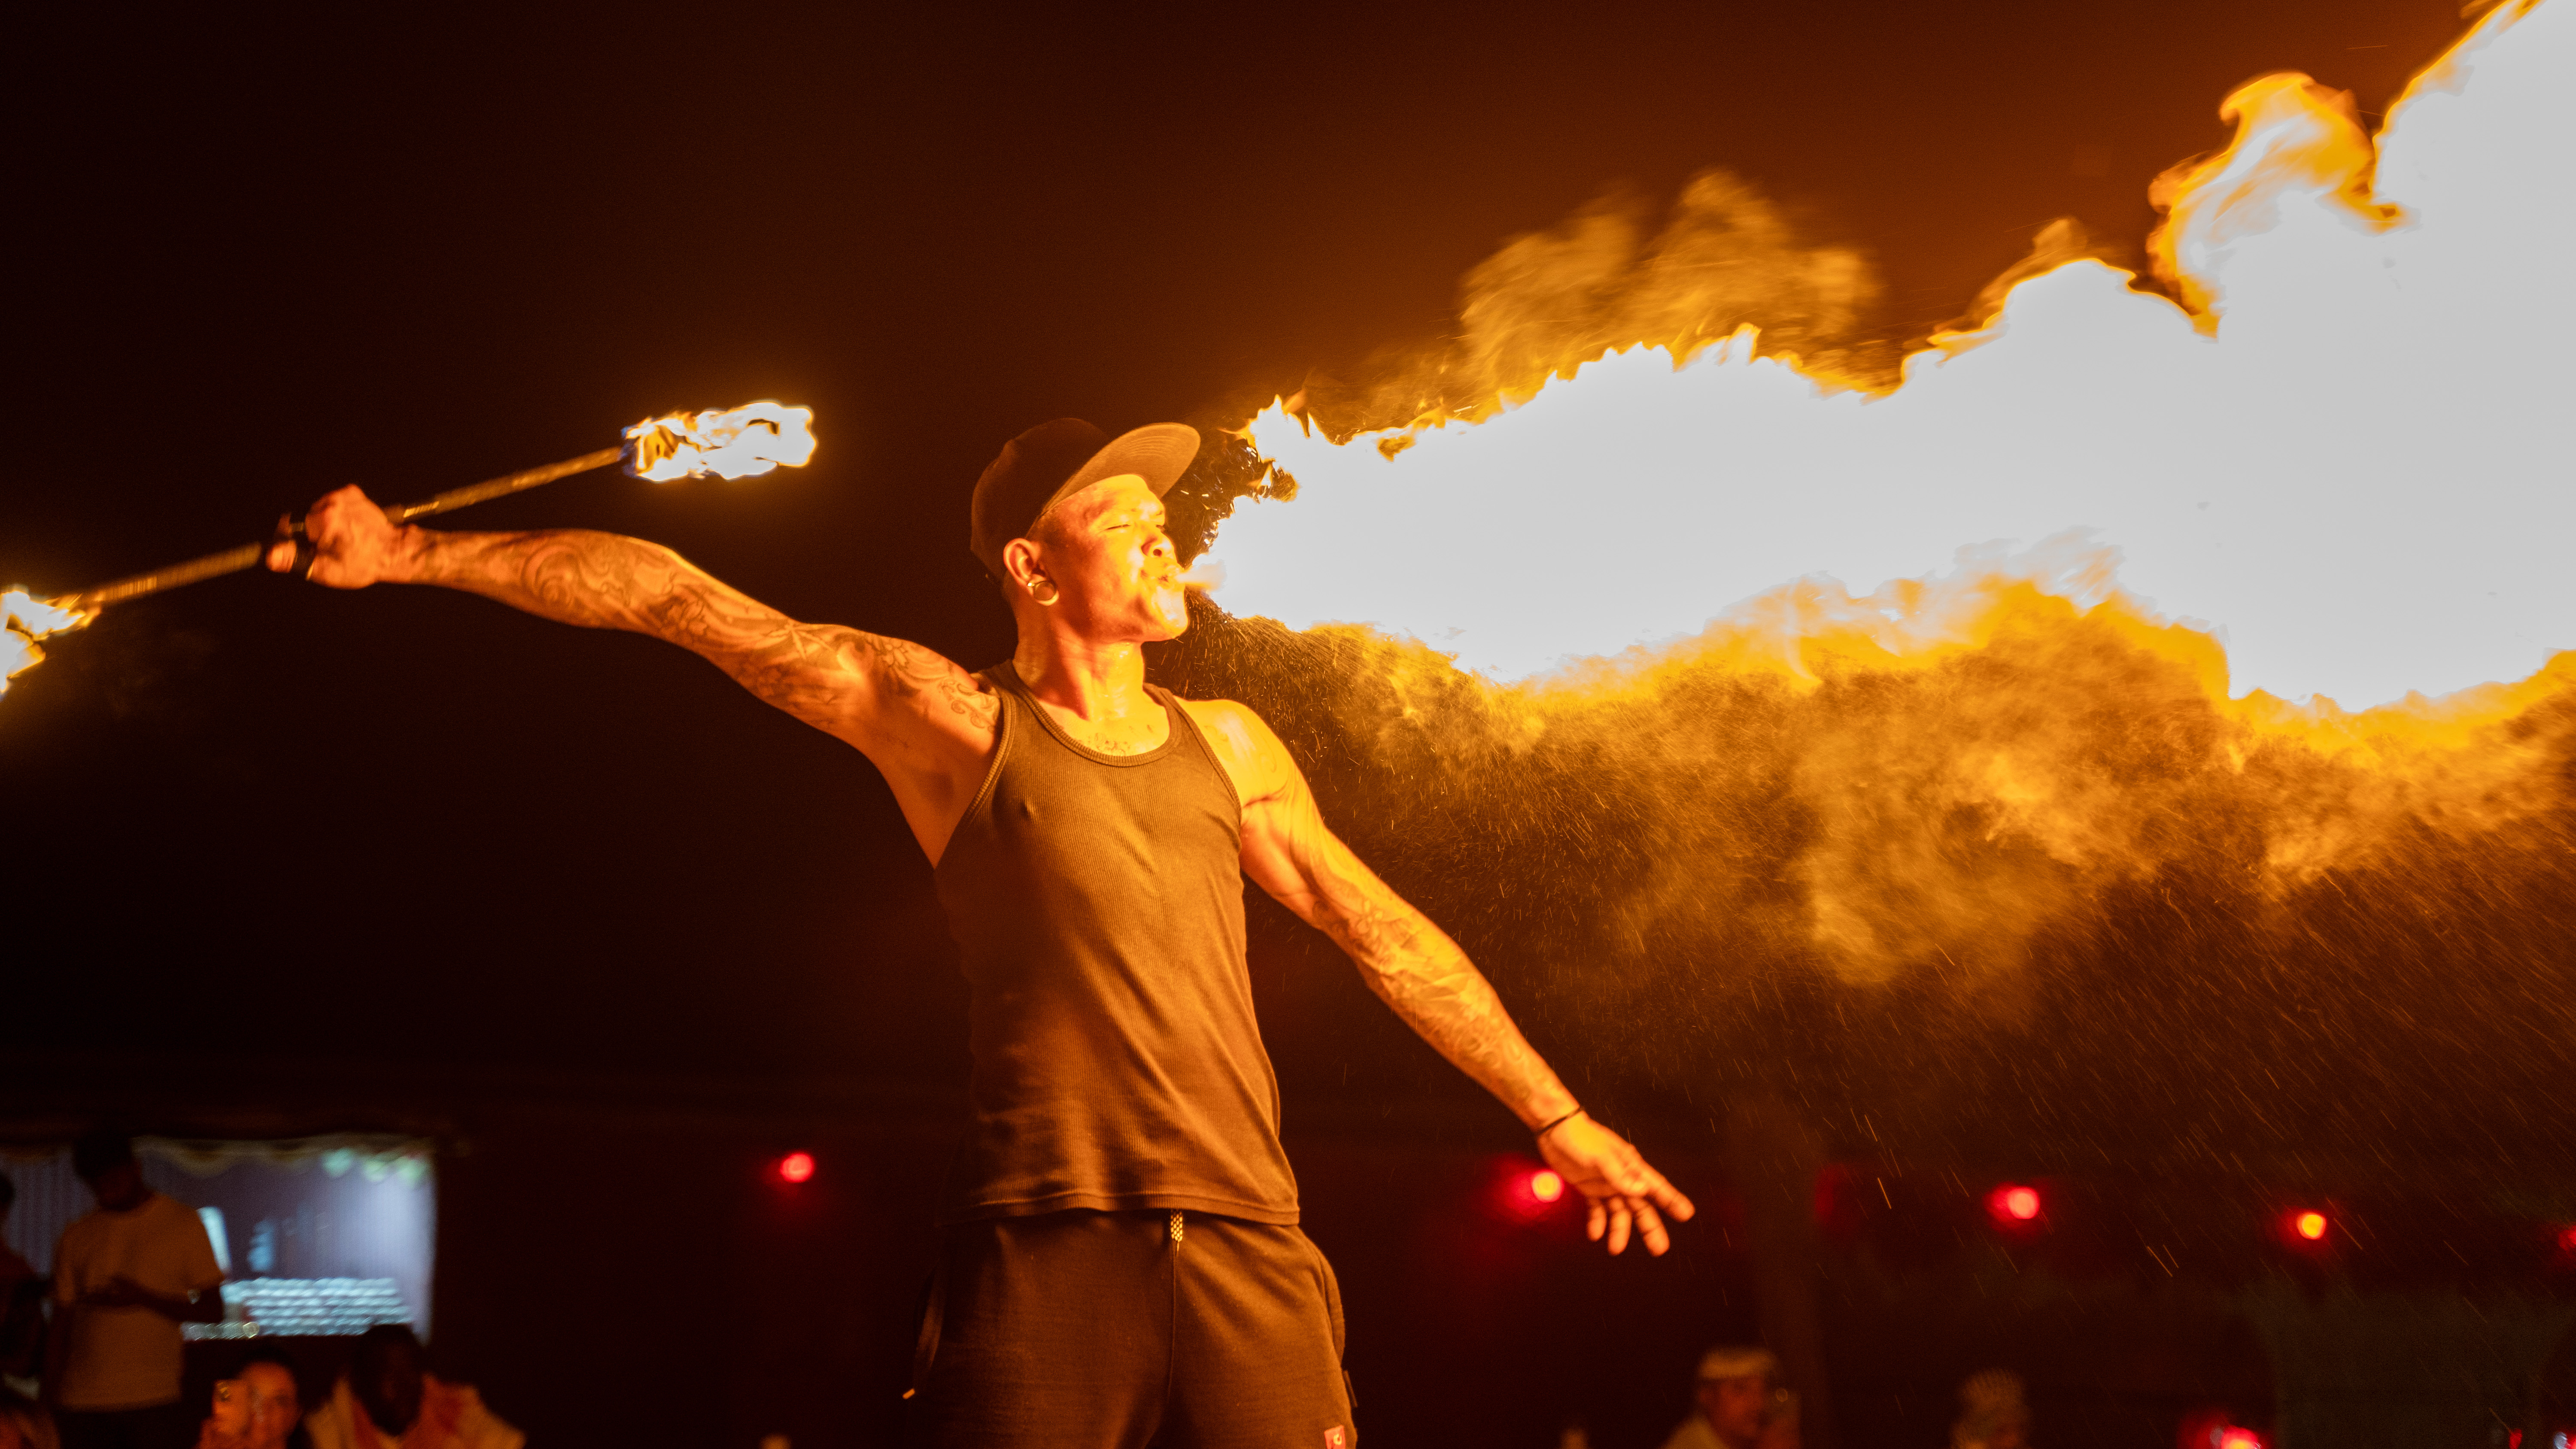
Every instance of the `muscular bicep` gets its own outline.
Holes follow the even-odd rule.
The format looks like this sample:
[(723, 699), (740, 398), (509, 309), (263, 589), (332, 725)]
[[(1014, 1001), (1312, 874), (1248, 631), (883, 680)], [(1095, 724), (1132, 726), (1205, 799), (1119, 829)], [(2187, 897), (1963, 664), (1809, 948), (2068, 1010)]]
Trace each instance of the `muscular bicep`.
[(1338, 847), (1324, 824), (1303, 774), (1274, 731), (1250, 708), (1230, 700), (1189, 700), (1180, 702), (1203, 734), (1234, 790), (1242, 810), (1241, 840), (1243, 873), (1303, 918), (1313, 921), (1309, 908), (1327, 842)]
[(412, 530), (408, 578), (468, 590), (558, 622), (643, 633), (689, 649), (716, 663), (760, 698), (875, 755), (882, 748), (899, 755), (925, 730), (973, 746), (989, 739), (997, 707), (984, 687), (954, 663), (913, 643), (846, 627), (802, 623), (718, 580), (668, 548), (641, 540), (585, 530), (461, 534)]
[(805, 624), (768, 611), (770, 617), (700, 651), (762, 699), (857, 747), (892, 768), (914, 756), (942, 754), (955, 745), (978, 749), (990, 739), (999, 705), (988, 686), (936, 651), (899, 639), (844, 626)]
[(1369, 966), (1379, 939), (1400, 918), (1419, 918), (1326, 824), (1309, 783), (1279, 737), (1252, 710), (1223, 701), (1194, 708), (1243, 802), (1242, 857), (1244, 874), (1306, 922), (1326, 932)]
[(1309, 924), (1322, 925), (1318, 916), (1332, 880), (1353, 870), (1365, 872), (1367, 867), (1327, 828), (1301, 775), (1291, 785), (1270, 796), (1245, 802), (1242, 836), (1242, 862), (1245, 875)]
[(1301, 774), (1289, 788), (1247, 810), (1243, 855), (1244, 873), (1295, 914), (1334, 940), (1370, 978), (1374, 990), (1387, 972), (1417, 965), (1426, 953), (1457, 956), (1456, 947), (1419, 910), (1406, 901), (1326, 825)]
[(644, 633), (699, 653), (767, 702), (860, 749), (885, 774), (919, 841), (935, 861), (995, 737), (1000, 702), (986, 686), (951, 661), (916, 644), (843, 626), (803, 623), (736, 590), (658, 544), (592, 531), (468, 534), (406, 529), (404, 578), (468, 590), (561, 623)]
[(1236, 704), (1191, 705), (1243, 802), (1242, 859), (1244, 872), (1289, 909), (1332, 939), (1356, 964), (1366, 985), (1433, 1047), (1490, 1091), (1532, 1127), (1572, 1108), (1574, 1101), (1516, 1027), (1492, 988), (1453, 939), (1379, 877), (1326, 825), (1309, 784), (1281, 741), (1253, 712)]

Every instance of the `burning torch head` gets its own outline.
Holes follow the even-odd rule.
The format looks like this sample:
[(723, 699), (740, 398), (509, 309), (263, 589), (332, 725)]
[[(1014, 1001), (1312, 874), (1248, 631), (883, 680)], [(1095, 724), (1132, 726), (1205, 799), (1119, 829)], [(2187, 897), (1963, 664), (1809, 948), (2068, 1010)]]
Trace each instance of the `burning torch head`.
[(764, 401), (725, 411), (713, 410), (648, 419), (626, 429), (626, 472), (655, 482), (712, 475), (735, 479), (766, 474), (779, 466), (801, 466), (809, 461), (815, 448), (810, 409)]
[(23, 588), (0, 592), (0, 693), (6, 693), (8, 680), (43, 660), (44, 654), (35, 642), (52, 634), (86, 626), (96, 615), (33, 598)]

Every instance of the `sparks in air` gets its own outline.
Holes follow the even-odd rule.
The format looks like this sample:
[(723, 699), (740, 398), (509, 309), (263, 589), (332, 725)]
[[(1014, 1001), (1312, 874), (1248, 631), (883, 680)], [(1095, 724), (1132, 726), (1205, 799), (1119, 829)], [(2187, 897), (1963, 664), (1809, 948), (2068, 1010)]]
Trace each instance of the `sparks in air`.
[[(2576, 587), (2563, 563), (2576, 523), (2567, 459), (2575, 454), (2576, 192), (2558, 181), (2576, 124), (2576, 0), (2498, 7), (2411, 85), (2374, 138), (2344, 96), (2295, 75), (2258, 79), (2226, 101), (2238, 133), (2223, 153), (2170, 170), (2151, 193), (2167, 217), (2147, 249), (2172, 298), (2093, 258), (2036, 259), (1982, 322), (1932, 340), (1883, 392), (1832, 384), (1755, 334), (1567, 354), (1506, 385), (1497, 405), (1335, 441), (1312, 417), (1275, 405), (1248, 425), (1254, 447), (1296, 481), (1293, 495), (1239, 504), (1210, 551), (1227, 565), (1226, 609), (1290, 625), (1364, 624), (1427, 643), (1498, 683), (1679, 640), (1823, 582), (1903, 612), (1880, 582), (1994, 574), (1998, 561), (2091, 546), (2131, 603), (2224, 640), (2228, 691), (2367, 706), (2530, 676), (2554, 651), (2576, 646)], [(1506, 340), (1527, 355), (1565, 291), (1539, 288)], [(1469, 331), (1510, 299), (1470, 292)]]
[(36, 642), (52, 635), (87, 625), (93, 615), (35, 599), (24, 589), (0, 590), (0, 693), (6, 693), (8, 681), (43, 660), (44, 652)]
[(764, 401), (729, 410), (714, 410), (649, 419), (627, 428), (628, 473), (655, 482), (697, 477), (745, 478), (767, 474), (780, 466), (804, 466), (815, 452), (811, 409)]

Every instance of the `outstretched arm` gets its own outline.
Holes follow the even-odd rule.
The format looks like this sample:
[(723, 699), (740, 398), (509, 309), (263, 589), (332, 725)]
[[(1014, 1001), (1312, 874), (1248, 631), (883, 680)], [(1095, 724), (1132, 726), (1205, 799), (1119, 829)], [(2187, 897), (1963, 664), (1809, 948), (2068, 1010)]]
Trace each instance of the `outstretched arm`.
[[(308, 514), (307, 528), (318, 552), (310, 577), (327, 586), (358, 589), (381, 581), (436, 584), (477, 593), (553, 621), (646, 634), (689, 649), (712, 661), (759, 697), (866, 752), (889, 776), (910, 817), (929, 787), (956, 774), (959, 758), (978, 759), (989, 745), (999, 704), (978, 680), (936, 652), (905, 641), (846, 627), (798, 622), (715, 579), (663, 546), (617, 535), (577, 530), (473, 534), (394, 525), (353, 486), (324, 497)], [(268, 561), (275, 570), (291, 566), (292, 547), (281, 544)], [(931, 798), (921, 815), (937, 817), (941, 802)], [(924, 833), (926, 818), (912, 819), (917, 834)]]
[(1302, 772), (1267, 723), (1240, 704), (1219, 701), (1188, 705), (1225, 760), (1244, 803), (1244, 871), (1293, 912), (1331, 937), (1357, 963), (1368, 986), (1439, 1052), (1493, 1094), (1537, 1134), (1543, 1156), (1590, 1200), (1590, 1236), (1623, 1251), (1633, 1225), (1653, 1254), (1670, 1246), (1660, 1213), (1687, 1220), (1694, 1207), (1617, 1134), (1593, 1121), (1517, 1028), (1489, 983), (1456, 943), (1380, 878), (1326, 826)]

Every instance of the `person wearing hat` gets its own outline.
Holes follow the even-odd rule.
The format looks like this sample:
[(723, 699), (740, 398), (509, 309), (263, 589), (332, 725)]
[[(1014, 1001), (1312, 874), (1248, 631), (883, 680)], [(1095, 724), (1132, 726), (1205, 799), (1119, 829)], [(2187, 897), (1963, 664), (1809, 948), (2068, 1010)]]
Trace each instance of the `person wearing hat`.
[(927, 858), (971, 987), (972, 1124), (946, 1199), (942, 1255), (922, 1326), (913, 1391), (925, 1438), (945, 1444), (1349, 1445), (1353, 1440), (1337, 1292), (1329, 1268), (1300, 1231), (1296, 1185), (1279, 1142), (1277, 1085), (1255, 1024), (1245, 956), (1242, 883), (1247, 876), (1342, 946), (1382, 1000), (1528, 1125), (1547, 1161), (1589, 1199), (1589, 1233), (1616, 1254), (1636, 1235), (1656, 1254), (1693, 1207), (1619, 1135), (1589, 1119), (1454, 942), (1372, 873), (1324, 823), (1297, 763), (1258, 714), (1234, 702), (1181, 700), (1146, 682), (1141, 645), (1178, 636), (1189, 621), (1162, 500), (1198, 451), (1196, 431), (1167, 422), (1115, 436), (1066, 418), (1011, 439), (973, 488), (969, 545), (1015, 616), (1018, 644), (1009, 660), (975, 673), (903, 639), (789, 619), (650, 543), (595, 532), (463, 533), (394, 526), (353, 487), (327, 496), (309, 514), (313, 581), (343, 588), (412, 581), (468, 590), (560, 622), (641, 632), (699, 652), (758, 696), (855, 747), (882, 771)]
[(1781, 1362), (1769, 1349), (1742, 1345), (1712, 1347), (1703, 1355), (1696, 1378), (1694, 1411), (1665, 1442), (1664, 1449), (1795, 1449), (1799, 1442), (1794, 1398), (1779, 1386)]

